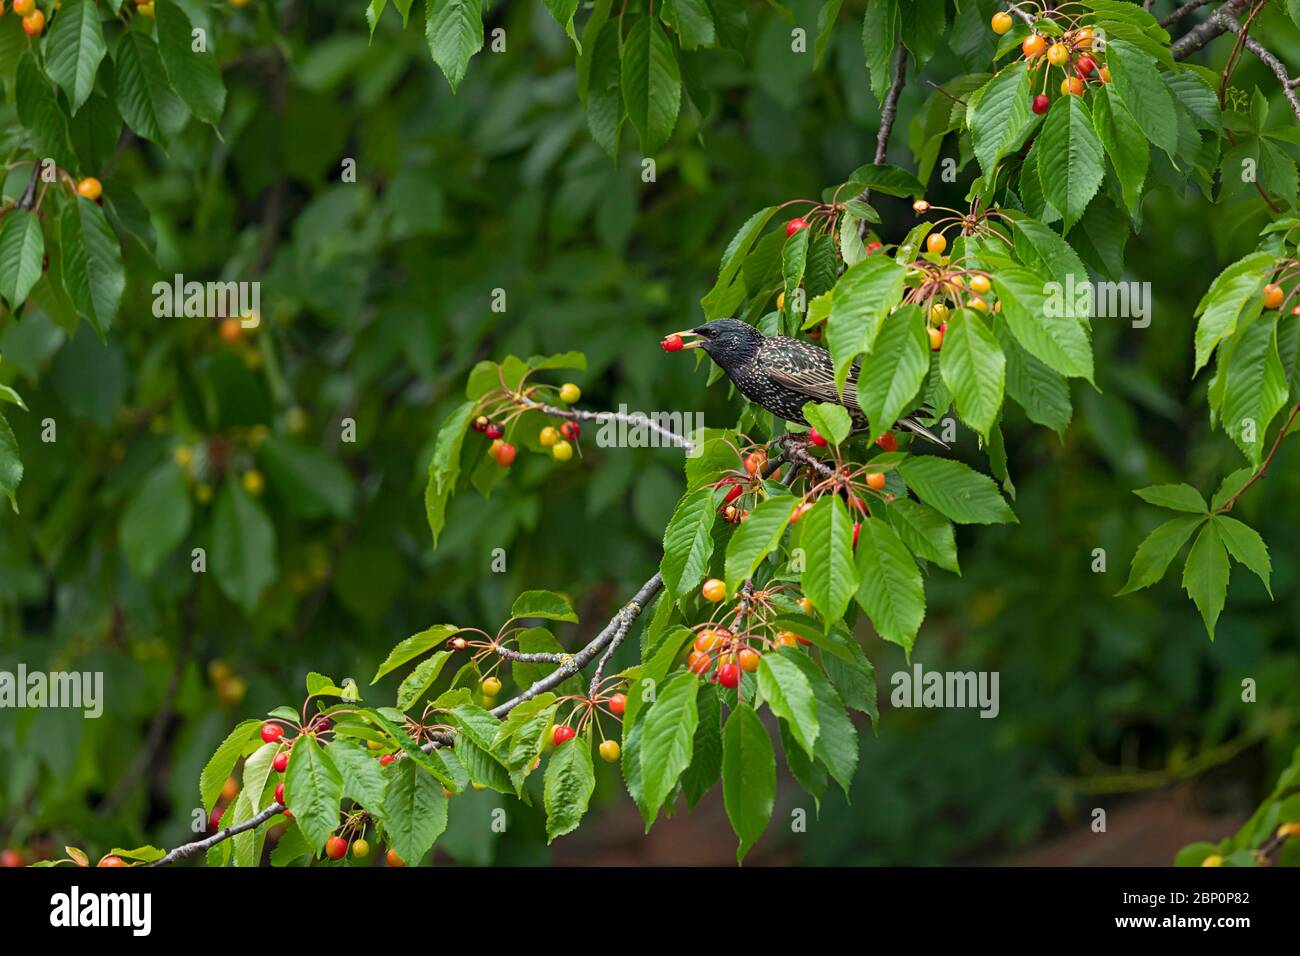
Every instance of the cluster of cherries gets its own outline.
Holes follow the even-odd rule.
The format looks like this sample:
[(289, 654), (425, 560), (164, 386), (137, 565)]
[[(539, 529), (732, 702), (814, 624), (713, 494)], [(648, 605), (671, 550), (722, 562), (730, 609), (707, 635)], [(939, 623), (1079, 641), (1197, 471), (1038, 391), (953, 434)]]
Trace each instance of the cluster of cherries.
[[(744, 595), (742, 608), (737, 610), (730, 627), (712, 621), (696, 626), (696, 634), (686, 664), (689, 671), (699, 676), (710, 675), (712, 681), (728, 689), (738, 689), (743, 674), (757, 672), (763, 652), (782, 647), (797, 647), (811, 643), (793, 631), (769, 627), (766, 622), (772, 607), (770, 596), (785, 586), (776, 586), (763, 591), (752, 592)], [(722, 580), (713, 578), (705, 581), (701, 588), (701, 595), (705, 601), (719, 605), (726, 596), (726, 585)], [(811, 616), (815, 612), (811, 600), (801, 596), (797, 603), (803, 612)]]
[[(1029, 61), (1031, 70), (1037, 70), (1043, 62), (1061, 68), (1064, 74), (1060, 87), (1062, 95), (1083, 96), (1088, 81), (1095, 80), (1104, 84), (1111, 82), (1111, 75), (1107, 65), (1097, 63), (1094, 32), (1090, 26), (1066, 29), (1060, 37), (1051, 41), (1041, 34), (1032, 33), (1023, 40), (1021, 47), (1025, 59)], [(1049, 71), (1044, 70), (1043, 90), (1033, 97), (1031, 105), (1036, 114), (1045, 114), (1050, 106), (1050, 100), (1046, 93)], [(992, 30), (1000, 36), (1010, 31), (1014, 21), (1009, 13), (1002, 11), (994, 14), (991, 22)]]
[[(621, 719), (626, 709), (627, 699), (624, 693), (618, 692), (606, 696), (594, 694), (591, 700), (578, 699), (580, 715), (578, 719), (579, 729), (568, 722), (558, 723), (552, 729), (551, 738), (552, 744), (557, 747), (575, 738), (581, 726), (597, 711), (602, 711)], [(614, 763), (619, 760), (621, 752), (620, 744), (612, 738), (602, 740), (598, 747), (598, 751), (602, 759), (609, 763)]]
[[(569, 461), (573, 456), (581, 431), (580, 423), (571, 419), (563, 419), (558, 428), (549, 425), (542, 428), (538, 435), (538, 442), (548, 449), (552, 458), (559, 462)], [(479, 415), (471, 422), (474, 430), (485, 435), (491, 442), (488, 453), (501, 468), (509, 468), (516, 459), (517, 453), (515, 446), (504, 440), (505, 424), (491, 420), (487, 415)], [(565, 383), (558, 391), (559, 399), (566, 404), (574, 404), (581, 399), (581, 389), (574, 383)]]

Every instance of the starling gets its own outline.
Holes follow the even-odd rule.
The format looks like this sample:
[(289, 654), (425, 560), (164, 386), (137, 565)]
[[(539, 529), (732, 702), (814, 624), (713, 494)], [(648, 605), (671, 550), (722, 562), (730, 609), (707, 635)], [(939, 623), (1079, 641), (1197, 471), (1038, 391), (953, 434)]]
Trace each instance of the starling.
[[(808, 424), (801, 410), (806, 402), (827, 402), (840, 405), (850, 412), (855, 430), (868, 429), (867, 418), (857, 404), (856, 387), (859, 365), (856, 361), (850, 370), (842, 395), (836, 391), (833, 363), (827, 350), (806, 342), (779, 335), (765, 336), (752, 326), (733, 317), (715, 320), (674, 335), (697, 337), (679, 347), (684, 349), (701, 348), (725, 371), (742, 395), (779, 418), (789, 422)], [(940, 445), (947, 445), (910, 415), (895, 424)]]

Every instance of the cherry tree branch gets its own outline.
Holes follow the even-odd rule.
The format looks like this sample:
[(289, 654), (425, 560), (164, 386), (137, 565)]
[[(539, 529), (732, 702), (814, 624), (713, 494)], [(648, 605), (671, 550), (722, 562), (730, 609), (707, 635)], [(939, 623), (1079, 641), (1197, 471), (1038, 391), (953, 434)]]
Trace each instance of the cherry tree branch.
[(518, 400), (522, 405), (550, 416), (577, 421), (593, 421), (603, 424), (609, 421), (619, 421), (631, 427), (643, 427), (664, 439), (674, 446), (683, 449), (689, 454), (694, 448), (694, 442), (655, 421), (643, 412), (628, 413), (609, 411), (594, 411), (572, 408), (564, 408), (539, 402), (526, 396), (520, 396)]
[[(614, 647), (625, 638), (635, 620), (664, 587), (660, 573), (656, 573), (641, 586), (636, 594), (588, 644), (574, 655), (556, 655), (565, 659), (556, 670), (540, 679), (519, 695), (493, 708), (490, 713), (499, 718), (526, 701), (557, 686), (570, 676), (585, 668), (603, 650), (607, 650), (597, 670), (597, 680)], [(250, 819), (223, 829), (203, 839), (178, 846), (150, 866), (163, 866), (195, 856), (241, 833), (255, 829), (284, 811), (286, 807), (276, 801)], [(453, 737), (441, 734), (422, 746), (428, 751), (450, 744)]]
[(1181, 60), (1201, 49), (1213, 40), (1230, 29), (1229, 20), (1232, 16), (1244, 10), (1253, 0), (1229, 0), (1207, 18), (1171, 44), (1171, 52), (1175, 60)]
[[(887, 156), (888, 143), (897, 117), (899, 100), (906, 80), (907, 49), (900, 43), (896, 52), (891, 83), (883, 102), (873, 162), (877, 166), (884, 164)], [(865, 189), (855, 198), (862, 202), (868, 202), (870, 197), (870, 189)], [(864, 219), (859, 225), (859, 235), (864, 238), (868, 230), (868, 222)]]
[(1280, 60), (1253, 37), (1245, 34), (1241, 25), (1235, 18), (1226, 15), (1225, 20), (1227, 29), (1238, 35), (1242, 44), (1268, 67), (1277, 78), (1286, 97), (1299, 121), (1300, 121), (1300, 99), (1297, 95), (1294, 83), (1286, 67)]
[(1165, 27), (1170, 26), (1187, 14), (1201, 7), (1217, 1), (1218, 0), (1189, 0), (1174, 11), (1160, 20), (1160, 26)]

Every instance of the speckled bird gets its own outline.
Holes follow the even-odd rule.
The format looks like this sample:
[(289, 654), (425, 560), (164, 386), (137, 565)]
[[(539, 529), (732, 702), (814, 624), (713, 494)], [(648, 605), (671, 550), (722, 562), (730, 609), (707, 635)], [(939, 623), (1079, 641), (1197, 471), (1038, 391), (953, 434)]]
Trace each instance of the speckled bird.
[[(833, 364), (828, 350), (807, 342), (779, 335), (765, 336), (752, 326), (735, 318), (723, 318), (677, 333), (681, 337), (694, 337), (682, 345), (683, 349), (701, 348), (725, 371), (740, 393), (748, 399), (783, 420), (807, 425), (802, 409), (806, 402), (827, 402), (841, 405), (850, 413), (855, 431), (868, 429), (868, 419), (857, 404), (856, 387), (859, 365), (856, 361), (850, 371), (842, 395), (836, 391)], [(895, 426), (912, 432), (940, 445), (946, 444), (912, 416), (898, 420)]]

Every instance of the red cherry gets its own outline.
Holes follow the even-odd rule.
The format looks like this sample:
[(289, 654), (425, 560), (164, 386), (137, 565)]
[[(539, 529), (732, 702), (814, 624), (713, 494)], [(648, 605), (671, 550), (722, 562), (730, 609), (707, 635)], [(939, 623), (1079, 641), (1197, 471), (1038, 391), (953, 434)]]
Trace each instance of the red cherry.
[(502, 442), (497, 445), (493, 456), (500, 467), (507, 468), (512, 464), (516, 457), (517, 451), (515, 447), (508, 443)]
[(623, 715), (625, 711), (627, 697), (621, 693), (617, 693), (610, 696), (608, 703), (609, 708), (612, 713), (619, 716)]
[(887, 432), (876, 440), (876, 444), (885, 451), (890, 452), (896, 451), (898, 447), (897, 437), (891, 432)]
[(1036, 114), (1041, 115), (1047, 112), (1050, 106), (1050, 100), (1048, 96), (1044, 94), (1038, 94), (1033, 98), (1032, 105), (1032, 111)]
[(671, 353), (681, 351), (684, 345), (684, 341), (680, 335), (674, 334), (666, 337), (661, 341), (661, 345), (664, 351)]
[(341, 837), (335, 835), (328, 838), (325, 844), (325, 851), (327, 856), (333, 860), (338, 860), (347, 854), (348, 847), (347, 842)]
[(744, 487), (733, 479), (731, 484), (725, 496), (723, 504), (729, 504), (744, 493)]
[(738, 686), (740, 679), (740, 667), (734, 663), (722, 664), (718, 669), (718, 682), (723, 686), (730, 689), (734, 689)]
[(18, 851), (12, 848), (8, 848), (0, 853), (0, 868), (19, 868), (24, 866), (25, 862), (22, 854)]
[(581, 431), (580, 425), (575, 421), (570, 420), (563, 423), (560, 430), (562, 435), (567, 439), (571, 441), (575, 441), (579, 438)]
[(127, 863), (119, 857), (113, 855), (109, 855), (102, 858), (97, 865), (99, 867), (113, 868), (122, 867), (127, 867)]
[(283, 805), (285, 805), (285, 787), (284, 783), (278, 783), (274, 792), (274, 798), (276, 803)]
[(220, 829), (220, 825), (224, 812), (224, 808), (220, 806), (214, 806), (209, 817), (209, 828), (214, 832)]
[(860, 522), (855, 522), (852, 527), (852, 547), (856, 549), (859, 539), (861, 524)]
[(821, 435), (816, 428), (810, 427), (808, 434), (811, 443), (818, 447), (825, 447), (827, 444), (827, 439)]
[(791, 237), (798, 231), (809, 228), (809, 223), (801, 217), (797, 217), (788, 221), (786, 225), (786, 234), (787, 238)]
[(275, 756), (273, 763), (273, 768), (276, 773), (284, 773), (287, 768), (289, 757), (289, 752), (283, 751)]
[(871, 254), (882, 248), (882, 244), (878, 241), (867, 242), (864, 248), (867, 255)]
[(472, 426), (474, 430), (481, 433), (485, 432), (490, 422), (486, 416), (480, 415), (475, 418), (472, 423)]
[(277, 723), (269, 722), (263, 724), (261, 731), (261, 739), (267, 743), (273, 743), (277, 742), (283, 737), (284, 731), (283, 726)]
[(487, 438), (494, 440), (502, 438), (504, 434), (504, 428), (501, 424), (493, 422), (488, 424), (485, 428), (484, 432)]
[(1097, 67), (1095, 62), (1089, 55), (1084, 55), (1079, 57), (1076, 63), (1075, 68), (1079, 77), (1086, 78)]
[(562, 724), (556, 726), (553, 731), (553, 742), (556, 747), (576, 737), (576, 731), (572, 727)]
[(379, 762), (381, 766), (386, 766), (392, 763), (396, 758), (396, 754), (386, 754), (379, 757)]

